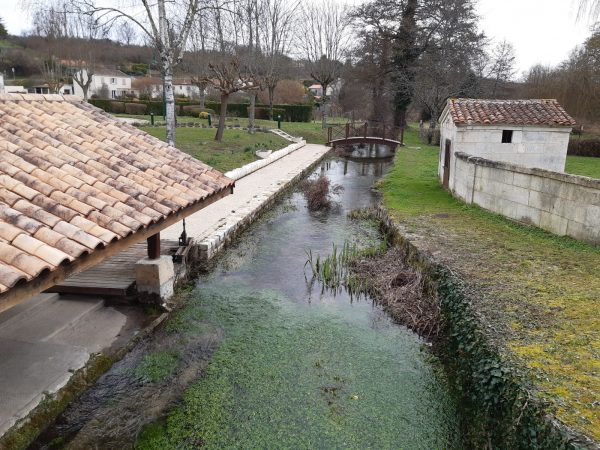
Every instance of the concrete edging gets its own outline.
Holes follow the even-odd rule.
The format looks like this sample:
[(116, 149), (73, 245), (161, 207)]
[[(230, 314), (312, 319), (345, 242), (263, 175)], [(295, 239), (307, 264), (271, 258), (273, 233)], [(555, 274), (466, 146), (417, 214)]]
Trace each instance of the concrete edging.
[(288, 145), (282, 149), (272, 153), (269, 157), (250, 163), (238, 168), (225, 173), (227, 177), (237, 181), (238, 180), (260, 169), (305, 146), (307, 141), (303, 140), (302, 141)]

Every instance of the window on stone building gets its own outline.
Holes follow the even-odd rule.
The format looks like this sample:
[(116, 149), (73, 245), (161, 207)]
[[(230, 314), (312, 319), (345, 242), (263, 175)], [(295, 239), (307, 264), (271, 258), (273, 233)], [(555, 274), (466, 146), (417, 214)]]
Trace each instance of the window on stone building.
[(513, 130), (503, 130), (502, 133), (502, 143), (512, 143), (513, 134)]

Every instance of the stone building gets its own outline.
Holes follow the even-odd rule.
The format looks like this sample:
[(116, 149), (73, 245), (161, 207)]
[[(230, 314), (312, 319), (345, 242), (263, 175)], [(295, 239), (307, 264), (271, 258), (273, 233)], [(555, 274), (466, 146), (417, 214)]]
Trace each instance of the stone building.
[(575, 122), (556, 100), (492, 100), (470, 99), (449, 99), (440, 119), (440, 153), (438, 176), (446, 188), (453, 189), (454, 181), (453, 167), (456, 163), (454, 155), (459, 152), (489, 160), (508, 163), (528, 168), (537, 168), (557, 172), (564, 172), (570, 133)]

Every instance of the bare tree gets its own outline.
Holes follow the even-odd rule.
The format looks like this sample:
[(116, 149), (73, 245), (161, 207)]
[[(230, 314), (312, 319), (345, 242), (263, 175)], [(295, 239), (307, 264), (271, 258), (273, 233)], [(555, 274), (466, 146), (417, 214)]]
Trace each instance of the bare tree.
[(212, 86), (220, 92), (221, 109), (217, 131), (215, 136), (215, 140), (220, 141), (222, 140), (227, 112), (227, 105), (231, 94), (242, 91), (256, 90), (259, 87), (255, 85), (253, 76), (249, 69), (241, 64), (239, 58), (235, 57), (227, 57), (221, 62), (209, 64), (210, 75), (204, 78), (203, 81)]
[(65, 69), (60, 60), (52, 55), (42, 63), (41, 70), (44, 82), (48, 85), (50, 93), (54, 94), (58, 94), (61, 88), (64, 84), (67, 77)]
[(479, 81), (473, 70), (472, 63), (484, 41), (484, 36), (477, 31), (477, 19), (473, 0), (445, 0), (439, 7), (437, 11), (439, 18), (439, 25), (431, 37), (431, 41), (426, 51), (421, 55), (413, 83), (414, 96), (418, 103), (427, 110), (430, 116), (430, 128), (434, 129), (448, 98), (453, 97), (469, 97), (476, 88)]
[(137, 39), (137, 34), (134, 27), (132, 26), (130, 22), (125, 20), (120, 23), (116, 31), (118, 40), (125, 45), (129, 46), (135, 43)]
[(498, 85), (510, 81), (516, 72), (515, 67), (515, 61), (516, 59), (514, 46), (510, 42), (503, 40), (494, 47), (491, 53), (491, 58), (488, 76), (493, 80), (492, 97), (496, 96)]
[(593, 22), (597, 21), (600, 17), (600, 0), (579, 0), (579, 8), (578, 15), (580, 19), (587, 17)]
[(289, 49), (291, 43), (299, 6), (299, 1), (295, 0), (290, 2), (282, 0), (263, 0), (262, 14), (261, 39), (260, 43), (263, 56), (263, 67), (264, 69), (263, 80), (264, 85), (268, 92), (269, 118), (273, 120), (273, 114), (274, 94), (278, 83), (287, 72), (287, 62), (285, 56)]
[(343, 5), (336, 3), (332, 0), (324, 0), (323, 2), (305, 5), (302, 10), (302, 15), (298, 29), (297, 44), (308, 64), (311, 77), (323, 87), (323, 127), (326, 123), (326, 99), (328, 87), (338, 79), (343, 59), (348, 49), (349, 39), (348, 29), (350, 22), (343, 9)]
[(155, 4), (147, 0), (141, 0), (142, 7), (138, 10), (106, 6), (102, 6), (97, 0), (79, 0), (86, 8), (89, 13), (98, 14), (103, 24), (110, 25), (125, 20), (137, 26), (152, 44), (159, 54), (161, 71), (164, 89), (167, 142), (171, 145), (175, 145), (175, 130), (176, 126), (175, 109), (175, 100), (173, 88), (173, 75), (175, 66), (181, 61), (190, 31), (199, 10), (199, 0), (156, 0)]

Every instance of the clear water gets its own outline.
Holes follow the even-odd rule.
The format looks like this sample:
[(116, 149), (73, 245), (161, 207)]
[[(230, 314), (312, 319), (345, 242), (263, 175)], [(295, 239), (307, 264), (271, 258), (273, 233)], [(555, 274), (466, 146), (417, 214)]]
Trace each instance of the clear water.
[[(388, 162), (358, 163), (343, 159), (324, 163), (314, 174), (323, 174), (344, 188), (336, 200), (338, 204), (328, 212), (310, 213), (300, 192), (291, 194), (250, 229), (218, 259), (210, 273), (199, 278), (183, 309), (166, 326), (119, 363), (61, 417), (59, 421), (34, 448), (48, 448), (49, 442), (68, 444), (70, 448), (129, 448), (136, 444), (141, 448), (307, 448), (440, 449), (459, 448), (457, 410), (437, 361), (417, 335), (391, 321), (372, 301), (351, 299), (345, 291), (333, 293), (314, 281), (305, 265), (307, 250), (326, 256), (333, 246), (351, 240), (366, 244), (380, 238), (374, 228), (353, 222), (346, 216), (351, 209), (373, 205), (379, 198), (370, 186), (385, 172)], [(148, 357), (167, 352), (177, 361), (160, 380), (148, 381), (138, 368)], [(160, 420), (141, 434), (142, 426)]]

